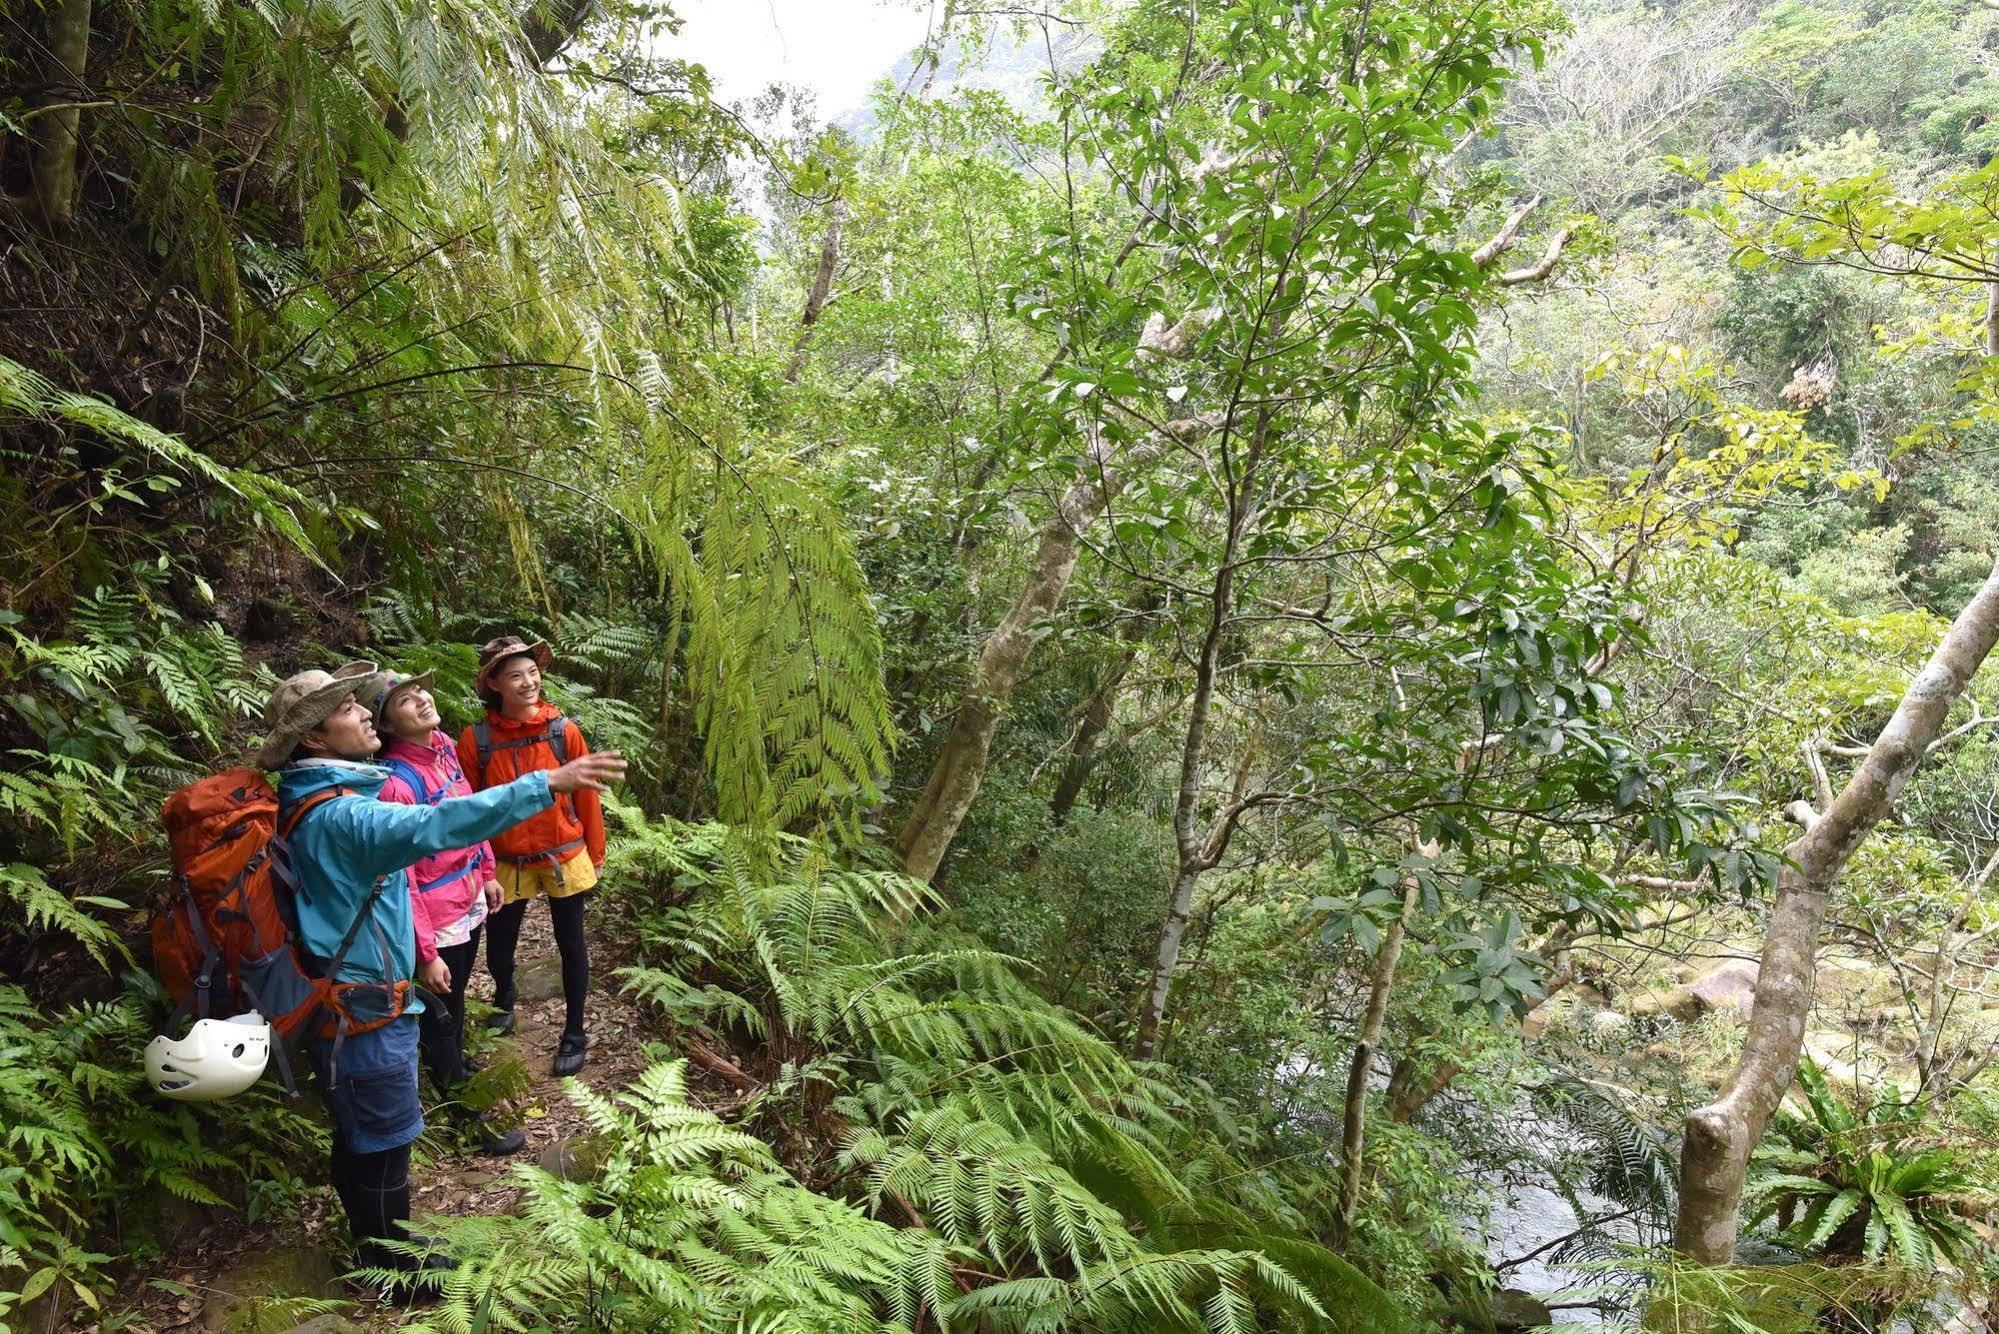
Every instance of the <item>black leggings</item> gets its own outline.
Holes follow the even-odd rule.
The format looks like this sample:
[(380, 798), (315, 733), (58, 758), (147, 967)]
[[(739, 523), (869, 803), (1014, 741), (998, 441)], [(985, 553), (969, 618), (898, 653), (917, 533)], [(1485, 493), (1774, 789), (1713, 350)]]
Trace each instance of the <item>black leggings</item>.
[[(584, 928), (584, 903), (591, 895), (586, 891), (547, 900), (560, 956), (566, 1013), (565, 1034), (581, 1036), (585, 1031), (585, 1001), (589, 980), (589, 963)], [(505, 905), (487, 919), (487, 965), (496, 985), (496, 1000), (504, 1008), (511, 1008), (514, 998), (515, 954), (525, 912), (530, 900), (523, 899)]]
[(409, 1173), (412, 1149), (407, 1145), (371, 1153), (351, 1153), (341, 1132), (335, 1129), (331, 1152), (331, 1177), (345, 1210), (356, 1249), (356, 1266), (408, 1270), (418, 1263), (409, 1256), (392, 1253), (379, 1244), (382, 1240), (407, 1241), (406, 1225), (412, 1212)]
[(433, 997), (426, 991), (423, 1011), (419, 1018), (421, 1049), (426, 1064), (441, 1093), (456, 1090), (468, 1080), (464, 1059), (464, 1020), (466, 991), (477, 957), (480, 930), (475, 927), (467, 941), (457, 945), (439, 947), (436, 954), (446, 963), (450, 976), (449, 994)]

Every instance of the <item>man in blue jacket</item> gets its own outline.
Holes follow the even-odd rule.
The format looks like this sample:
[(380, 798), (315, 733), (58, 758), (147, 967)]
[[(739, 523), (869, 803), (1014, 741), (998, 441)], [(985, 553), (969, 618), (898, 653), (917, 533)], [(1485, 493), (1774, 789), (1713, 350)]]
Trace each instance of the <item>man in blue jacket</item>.
[(425, 1129), (418, 1092), (418, 1015), (424, 1007), (411, 982), (415, 973), (414, 929), (405, 868), (426, 856), (479, 843), (552, 806), (555, 794), (605, 789), (623, 777), (626, 765), (617, 751), (598, 752), (478, 793), (429, 806), (383, 803), (376, 796), (389, 771), (370, 762), (380, 744), (369, 710), (356, 700), (377, 694), (386, 680), (370, 663), (354, 663), (334, 673), (303, 671), (280, 683), (266, 706), (267, 737), (257, 759), (261, 767), (278, 770), (282, 856), (295, 882), (300, 935), (307, 952), (330, 968), (340, 1001), (333, 1036), (313, 1038), (312, 1052), (333, 1122), (332, 1177), (349, 1219), (359, 1266), (401, 1270), (409, 1275), (390, 1295), (405, 1299), (421, 1295), (414, 1278), (420, 1263), (379, 1244), (408, 1239), (410, 1145)]

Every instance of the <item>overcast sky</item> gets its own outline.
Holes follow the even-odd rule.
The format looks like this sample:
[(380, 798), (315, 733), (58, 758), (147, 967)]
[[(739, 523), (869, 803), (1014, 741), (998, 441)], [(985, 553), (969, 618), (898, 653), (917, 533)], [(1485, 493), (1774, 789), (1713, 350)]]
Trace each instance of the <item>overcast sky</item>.
[(818, 94), (818, 117), (828, 121), (861, 105), (871, 85), (890, 71), (926, 35), (929, 5), (918, 0), (677, 0), (673, 8), (686, 22), (668, 52), (703, 63), (713, 76), (718, 100), (729, 101), (755, 96), (773, 81), (802, 86)]

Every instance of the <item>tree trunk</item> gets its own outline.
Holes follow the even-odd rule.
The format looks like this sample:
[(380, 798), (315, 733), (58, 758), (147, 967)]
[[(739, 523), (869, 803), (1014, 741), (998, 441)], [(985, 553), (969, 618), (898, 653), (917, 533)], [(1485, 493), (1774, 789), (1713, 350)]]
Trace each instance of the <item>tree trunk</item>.
[(574, 38), (596, 7), (596, 0), (535, 0), (521, 16), (520, 26), (530, 54), (536, 66), (544, 66)]
[(1190, 702), (1174, 816), (1177, 865), (1169, 903), (1169, 913), (1160, 935), (1153, 972), (1135, 1037), (1134, 1054), (1140, 1059), (1154, 1059), (1185, 932), (1199, 878), (1219, 861), (1236, 824), (1251, 756), (1246, 752), (1237, 771), (1230, 802), (1205, 837), (1198, 827), (1201, 780), (1206, 768), (1206, 735), (1210, 721), (1223, 637), (1231, 618), (1237, 552), (1253, 509), (1253, 489), (1273, 409), (1261, 409), (1242, 466), (1242, 473), (1229, 496), (1226, 532), (1210, 594), (1210, 614), (1196, 666), (1195, 688)]
[(841, 232), (846, 210), (845, 199), (836, 197), (830, 206), (827, 226), (813, 282), (808, 293), (792, 355), (784, 376), (787, 383), (794, 383), (800, 375), (819, 320), (828, 301), (834, 274), (840, 258)]
[(1680, 1204), (1675, 1243), (1683, 1253), (1706, 1264), (1726, 1264), (1733, 1257), (1748, 1159), (1795, 1076), (1813, 990), (1816, 949), (1830, 891), (1845, 862), (1877, 821), (1887, 814), (1954, 704), (1999, 638), (1999, 562), (1949, 630), (1931, 659), (1910, 683), (1900, 705), (1838, 797), (1786, 851), (1787, 863), (1779, 874), (1749, 1027), (1739, 1065), (1714, 1101), (1687, 1116), (1680, 1179)]
[(1169, 911), (1157, 945), (1155, 963), (1134, 1043), (1134, 1057), (1150, 1061), (1158, 1052), (1160, 1031), (1170, 999), (1170, 992), (1181, 948), (1191, 916), (1193, 898), (1202, 874), (1198, 867), (1186, 867), (1177, 872), (1170, 896)]
[[(1116, 661), (1108, 667), (1084, 705), (1082, 719), (1068, 759), (1051, 800), (1051, 821), (1058, 827), (1065, 823), (1096, 761), (1098, 745), (1109, 725), (1122, 683), (1136, 659), (1138, 642), (1142, 639), (1151, 618), (1145, 615), (1135, 615), (1126, 622), (1119, 635), (1125, 646)], [(1159, 600), (1156, 595), (1144, 599), (1140, 610), (1147, 613), (1157, 608)]]
[[(35, 199), (46, 226), (53, 230), (65, 229), (73, 219), (80, 175), (78, 166), (81, 108), (68, 106), (36, 115), (34, 126), (33, 183)], [(48, 8), (46, 45), (50, 106), (76, 102), (84, 98), (92, 7), (91, 0), (57, 0)]]
[(1052, 823), (1059, 827), (1065, 823), (1095, 763), (1097, 745), (1110, 722), (1119, 686), (1132, 660), (1128, 655), (1111, 670), (1086, 701), (1081, 722), (1070, 753), (1053, 794), (1050, 805)]
[[(932, 881), (981, 784), (1000, 710), (1008, 699), (1040, 634), (1038, 626), (1058, 606), (1079, 554), (1081, 536), (1130, 479), (1130, 466), (1113, 473), (1098, 471), (1072, 485), (1044, 524), (1025, 587), (984, 643), (975, 678), (958, 705), (951, 732), (934, 766), (925, 789), (896, 840), (897, 855), (908, 875)], [(1156, 441), (1127, 460), (1134, 466), (1155, 455), (1160, 446)]]
[[(1350, 1238), (1362, 1180), (1367, 1084), (1379, 1046), (1407, 927), (1414, 915), (1421, 887), (1414, 874), (1403, 879), (1404, 896), (1399, 916), (1387, 929), (1378, 951), (1367, 1007), (1350, 1064), (1344, 1104), (1340, 1195), (1334, 1225), (1334, 1249), (1344, 1254)], [(1427, 857), (1437, 855), (1433, 844), (1420, 849)]]

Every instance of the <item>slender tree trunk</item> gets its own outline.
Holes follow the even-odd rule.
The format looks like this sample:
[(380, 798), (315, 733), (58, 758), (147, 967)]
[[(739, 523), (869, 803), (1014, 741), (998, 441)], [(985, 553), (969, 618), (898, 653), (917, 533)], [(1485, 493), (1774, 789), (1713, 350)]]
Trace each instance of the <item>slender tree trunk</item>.
[[(1113, 473), (1100, 471), (1070, 486), (1042, 528), (1026, 585), (984, 643), (975, 678), (958, 705), (952, 727), (930, 775), (926, 788), (897, 838), (896, 852), (906, 872), (926, 882), (933, 879), (981, 784), (998, 718), (1040, 636), (1038, 626), (1059, 604), (1079, 554), (1081, 538), (1107, 504), (1128, 483), (1130, 466)], [(1124, 462), (1134, 466), (1157, 454), (1160, 445), (1155, 441)]]
[[(1098, 745), (1109, 725), (1122, 683), (1136, 659), (1138, 643), (1143, 637), (1150, 620), (1148, 615), (1135, 615), (1128, 620), (1118, 634), (1124, 645), (1117, 660), (1107, 668), (1084, 705), (1081, 722), (1069, 756), (1051, 800), (1051, 820), (1057, 827), (1065, 823), (1096, 761)], [(1150, 612), (1158, 606), (1158, 597), (1144, 599), (1139, 611)]]
[[(896, 851), (908, 874), (932, 881), (980, 786), (1000, 708), (1006, 703), (1037, 637), (1036, 627), (1059, 603), (1079, 553), (1081, 536), (1137, 470), (1163, 454), (1171, 442), (1190, 444), (1230, 424), (1226, 413), (1173, 421), (1114, 460), (1107, 459), (1101, 438), (1091, 441), (1092, 460), (1066, 492), (1042, 529), (1026, 586), (984, 645), (977, 674), (959, 703), (953, 726), (921, 797), (897, 839)], [(1153, 360), (1185, 354), (1218, 314), (1206, 309), (1189, 313), (1169, 329), (1157, 315), (1144, 326), (1136, 352), (1138, 359)], [(1066, 356), (1059, 352), (1050, 369)], [(969, 530), (960, 529), (960, 546)]]
[(1097, 746), (1111, 719), (1119, 687), (1133, 658), (1128, 654), (1111, 669), (1086, 701), (1076, 737), (1050, 802), (1052, 823), (1058, 827), (1065, 823), (1095, 763)]
[(1191, 917), (1193, 898), (1203, 872), (1198, 866), (1185, 865), (1177, 871), (1171, 890), (1168, 914), (1157, 945), (1154, 967), (1133, 1047), (1135, 1058), (1150, 1060), (1158, 1053), (1161, 1027), (1170, 1001), (1171, 985), (1176, 972), (1180, 952)]
[(795, 382), (800, 375), (819, 320), (828, 301), (834, 274), (840, 258), (841, 233), (846, 211), (846, 200), (837, 196), (830, 206), (827, 226), (815, 274), (800, 321), (800, 328), (784, 378), (789, 383)]
[[(1407, 927), (1414, 915), (1421, 887), (1414, 874), (1403, 880), (1404, 896), (1400, 913), (1384, 935), (1377, 954), (1367, 1008), (1350, 1063), (1344, 1102), (1340, 1194), (1334, 1225), (1334, 1249), (1344, 1253), (1351, 1236), (1362, 1180), (1367, 1085), (1379, 1046)], [(1427, 856), (1436, 856), (1434, 844), (1419, 849)]]
[(1748, 1159), (1794, 1079), (1813, 991), (1816, 950), (1830, 891), (1841, 869), (1874, 824), (1889, 811), (1961, 693), (1999, 639), (1999, 566), (1998, 562), (1982, 587), (1955, 621), (1930, 660), (1910, 683), (1898, 708), (1838, 797), (1786, 851), (1787, 863), (1779, 874), (1748, 1032), (1738, 1066), (1715, 1100), (1686, 1117), (1675, 1246), (1695, 1260), (1716, 1265), (1732, 1260)]
[[(33, 127), (33, 182), (35, 199), (46, 225), (52, 230), (65, 229), (73, 219), (80, 175), (78, 165), (81, 119), (81, 109), (70, 106), (37, 114)], [(83, 100), (93, 0), (56, 0), (47, 10), (46, 41), (50, 106)]]
[(1159, 939), (1152, 975), (1135, 1037), (1134, 1054), (1142, 1060), (1155, 1057), (1195, 893), (1202, 875), (1218, 862), (1235, 827), (1250, 759), (1247, 753), (1239, 767), (1230, 802), (1206, 836), (1198, 821), (1202, 778), (1206, 769), (1206, 743), (1223, 637), (1231, 618), (1238, 550), (1253, 509), (1253, 488), (1273, 410), (1260, 410), (1242, 466), (1242, 473), (1229, 497), (1227, 529), (1210, 595), (1210, 614), (1196, 666), (1195, 688), (1190, 701), (1174, 815), (1177, 866), (1169, 901), (1169, 911)]

